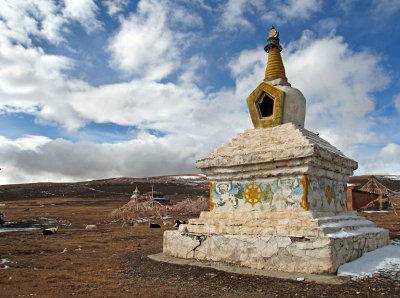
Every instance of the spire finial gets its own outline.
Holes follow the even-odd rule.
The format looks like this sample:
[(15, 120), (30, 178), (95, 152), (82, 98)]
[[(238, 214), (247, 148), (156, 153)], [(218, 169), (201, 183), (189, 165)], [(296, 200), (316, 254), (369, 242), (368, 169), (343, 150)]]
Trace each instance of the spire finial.
[(264, 49), (268, 54), (271, 48), (278, 48), (280, 52), (282, 49), (281, 45), (279, 43), (279, 32), (274, 28), (276, 27), (272, 26), (269, 32), (267, 40), (267, 44)]
[(279, 33), (273, 25), (269, 32), (267, 40), (267, 44), (264, 49), (269, 54), (268, 58), (268, 62), (265, 74), (265, 81), (271, 81), (280, 78), (287, 82), (287, 80), (284, 67), (280, 53), (282, 47), (279, 42)]

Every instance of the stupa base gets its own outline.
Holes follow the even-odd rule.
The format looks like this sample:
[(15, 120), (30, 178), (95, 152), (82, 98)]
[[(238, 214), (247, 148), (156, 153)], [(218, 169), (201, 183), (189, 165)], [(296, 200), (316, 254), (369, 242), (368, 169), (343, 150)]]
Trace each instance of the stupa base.
[(388, 231), (377, 227), (374, 223), (349, 211), (340, 213), (326, 212), (315, 213), (311, 212), (269, 212), (256, 211), (252, 212), (203, 212), (199, 219), (191, 219), (187, 225), (181, 225), (178, 231), (165, 231), (164, 236), (163, 253), (178, 258), (225, 262), (258, 269), (278, 270), (288, 272), (317, 273), (335, 273), (340, 265), (360, 257), (365, 253), (389, 244)]

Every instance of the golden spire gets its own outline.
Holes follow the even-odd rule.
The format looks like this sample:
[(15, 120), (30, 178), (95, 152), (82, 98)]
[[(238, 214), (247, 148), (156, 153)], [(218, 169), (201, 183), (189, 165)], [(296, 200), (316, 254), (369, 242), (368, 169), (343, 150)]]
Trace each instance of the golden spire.
[(283, 79), (287, 81), (285, 70), (280, 53), (282, 49), (281, 45), (279, 43), (279, 32), (277, 32), (273, 25), (268, 35), (268, 42), (264, 49), (269, 54), (267, 67), (265, 73), (265, 81), (270, 81), (279, 78)]

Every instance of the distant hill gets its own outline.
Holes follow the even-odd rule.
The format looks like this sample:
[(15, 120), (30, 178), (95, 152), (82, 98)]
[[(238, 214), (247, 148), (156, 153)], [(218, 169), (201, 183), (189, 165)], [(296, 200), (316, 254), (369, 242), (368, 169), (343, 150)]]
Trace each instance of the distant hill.
[(137, 185), (141, 193), (151, 192), (153, 186), (154, 191), (162, 193), (172, 201), (178, 201), (190, 197), (195, 198), (199, 196), (208, 196), (209, 185), (204, 175), (196, 174), (191, 175), (174, 175), (154, 177), (138, 178), (124, 177), (78, 182), (70, 183), (53, 183), (47, 182), (20, 184), (0, 185), (0, 202), (5, 201), (12, 201), (36, 198), (57, 197), (124, 197), (129, 198)]

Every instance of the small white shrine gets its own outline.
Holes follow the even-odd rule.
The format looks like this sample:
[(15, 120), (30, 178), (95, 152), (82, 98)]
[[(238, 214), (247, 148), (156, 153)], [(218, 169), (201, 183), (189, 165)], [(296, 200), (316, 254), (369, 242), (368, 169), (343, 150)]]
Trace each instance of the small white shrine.
[(265, 49), (269, 55), (265, 78), (249, 96), (247, 102), (254, 129), (246, 130), (204, 158), (197, 161), (196, 165), (210, 181), (210, 211), (201, 213), (199, 219), (190, 219), (188, 224), (180, 225), (178, 230), (164, 232), (163, 253), (174, 257), (225, 262), (253, 268), (309, 273), (335, 273), (340, 265), (353, 260), (366, 253), (389, 243), (388, 231), (377, 227), (374, 223), (358, 216), (355, 211), (348, 211), (346, 205), (346, 183), (357, 167), (357, 162), (348, 158), (339, 150), (312, 132), (304, 128), (306, 100), (300, 91), (294, 88), (288, 83), (280, 53), (279, 34), (272, 26)]

